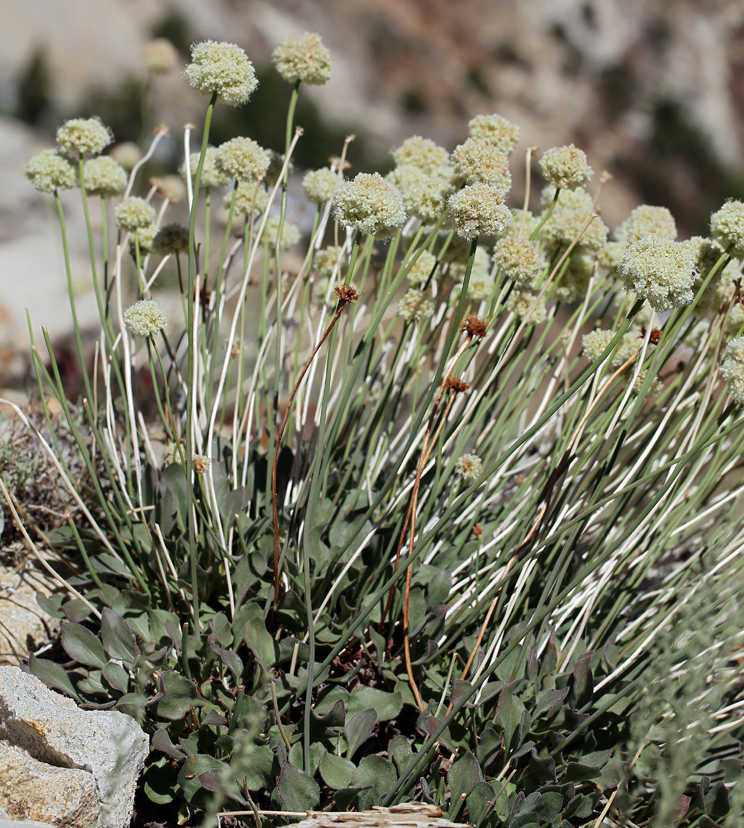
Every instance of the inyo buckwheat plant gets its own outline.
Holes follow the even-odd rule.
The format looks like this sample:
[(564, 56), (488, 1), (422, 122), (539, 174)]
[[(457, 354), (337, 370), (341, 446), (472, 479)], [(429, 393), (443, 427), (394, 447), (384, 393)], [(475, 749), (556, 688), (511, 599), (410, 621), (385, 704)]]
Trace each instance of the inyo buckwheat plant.
[[(80, 563), (80, 574), (48, 608), (63, 618), (61, 641), (69, 664), (31, 656), (29, 670), (85, 707), (117, 709), (136, 718), (152, 738), (139, 799), (182, 823), (226, 811), (265, 826), (316, 810), (338, 812), (418, 800), (475, 826), (739, 826), (743, 809), (740, 740), (744, 737), (743, 521), (744, 315), (740, 290), (744, 237), (744, 204), (728, 201), (712, 218), (711, 239), (681, 242), (669, 211), (643, 204), (611, 236), (599, 215), (606, 175), (594, 178), (585, 153), (573, 145), (548, 149), (539, 159), (546, 190), (530, 199), (533, 148), (527, 149), (527, 199), (515, 204), (508, 189), (524, 169), (518, 127), (495, 113), (474, 117), (453, 152), (417, 135), (394, 150), (391, 174), (345, 172), (347, 145), (328, 147), (328, 168), (298, 172), (314, 220), (308, 234), (293, 223), (287, 201), (294, 149), (303, 137), (293, 118), (302, 84), (325, 84), (333, 66), (319, 36), (307, 33), (277, 46), (273, 65), (293, 87), (284, 147), (264, 148), (246, 136), (209, 146), (214, 106), (244, 104), (258, 84), (252, 64), (236, 44), (197, 43), (182, 77), (208, 99), (203, 124), (186, 128), (183, 145), (189, 224), (178, 224), (166, 187), (143, 183), (140, 169), (164, 134), (161, 128), (143, 158), (101, 155), (112, 138), (101, 121), (74, 119), (59, 128), (57, 145), (27, 162), (29, 181), (52, 199), (59, 216), (73, 318), (77, 309), (64, 220), (71, 199), (83, 199), (100, 325), (92, 365), (75, 324), (84, 396), (68, 402), (49, 337), (33, 349), (40, 399), (55, 435), (48, 399), (55, 397), (82, 459), (74, 476), (69, 456), (37, 435), (77, 510), (50, 538)], [(0, 476), (8, 508), (33, 549), (37, 545)], [(221, 230), (208, 205), (223, 196), (227, 225)]]

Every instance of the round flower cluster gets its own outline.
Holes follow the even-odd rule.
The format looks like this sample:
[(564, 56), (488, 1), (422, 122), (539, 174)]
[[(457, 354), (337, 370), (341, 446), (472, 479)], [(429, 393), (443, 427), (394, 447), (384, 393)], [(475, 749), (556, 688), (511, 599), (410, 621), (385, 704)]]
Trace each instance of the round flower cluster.
[(611, 274), (615, 274), (618, 270), (621, 264), (624, 253), (627, 246), (622, 242), (614, 241), (616, 242), (608, 242), (597, 254), (597, 261), (600, 267), (604, 268)]
[(158, 193), (165, 199), (173, 203), (178, 203), (184, 200), (187, 195), (187, 190), (184, 182), (179, 176), (171, 174), (163, 176), (162, 178), (156, 179), (158, 186)]
[(331, 66), (330, 53), (317, 33), (306, 33), (299, 37), (288, 37), (275, 49), (272, 55), (272, 62), (283, 79), (291, 83), (302, 82), (312, 85), (323, 85), (329, 80), (331, 73)]
[[(699, 236), (694, 236), (682, 242), (682, 246), (692, 253), (695, 270), (695, 277), (692, 289), (696, 295), (713, 268), (725, 253), (719, 242)], [(725, 284), (729, 283), (736, 270), (736, 266), (731, 261), (726, 268), (719, 268), (704, 292), (698, 299), (697, 309), (701, 311), (717, 311), (723, 300), (722, 292)]]
[(126, 170), (130, 170), (140, 161), (143, 156), (142, 150), (135, 142), (124, 142), (115, 145), (110, 152), (110, 156)]
[(448, 197), (454, 192), (454, 187), (449, 177), (441, 174), (441, 170), (429, 175), (411, 163), (396, 168), (386, 179), (398, 188), (402, 195), (404, 206), (408, 213), (426, 225), (435, 223), (446, 209)]
[(588, 164), (585, 152), (571, 144), (567, 146), (556, 147), (546, 150), (539, 162), (544, 179), (556, 187), (571, 189), (582, 187), (591, 179), (593, 172)]
[(727, 334), (742, 334), (742, 326), (744, 326), (744, 304), (736, 303), (731, 310), (729, 316), (727, 326)]
[(539, 223), (540, 217), (536, 216), (529, 210), (517, 209), (511, 211), (512, 213), (512, 222), (509, 228), (505, 232), (507, 236), (515, 238), (522, 238), (527, 239), (531, 238)]
[(410, 282), (415, 285), (424, 285), (427, 281), (437, 263), (436, 257), (427, 251), (422, 251), (406, 276)]
[(168, 38), (155, 38), (145, 45), (143, 53), (143, 63), (146, 70), (156, 74), (164, 74), (170, 71), (176, 66), (179, 61), (179, 55), (177, 50)]
[(222, 143), (215, 153), (215, 165), (229, 180), (248, 181), (255, 181), (264, 176), (268, 169), (271, 157), (260, 145), (251, 139), (243, 137), (237, 137)]
[(542, 210), (546, 211), (555, 200), (556, 192), (558, 192), (558, 198), (555, 207), (592, 212), (594, 205), (592, 197), (583, 188), (578, 188), (574, 190), (562, 189), (558, 190), (554, 185), (548, 184), (541, 190), (540, 205)]
[(128, 177), (124, 168), (109, 156), (101, 156), (84, 161), (84, 182), (87, 195), (96, 195), (102, 198), (110, 198), (121, 195), (126, 189)]
[(522, 289), (514, 288), (507, 299), (505, 306), (507, 311), (513, 313), (518, 319), (525, 320), (532, 325), (538, 325), (545, 321), (547, 317), (547, 310), (544, 299), (537, 300), (538, 294), (528, 289)]
[(392, 153), (397, 166), (412, 165), (417, 167), (427, 174), (431, 174), (449, 166), (449, 153), (433, 141), (419, 136), (412, 136), (404, 141), (402, 145)]
[(481, 458), (474, 454), (463, 454), (456, 462), (455, 468), (457, 473), (465, 480), (469, 482), (474, 482), (482, 475), (484, 470)]
[(220, 100), (229, 106), (239, 106), (247, 102), (257, 85), (254, 68), (243, 49), (236, 45), (223, 42), (205, 41), (192, 45), (192, 62), (185, 69), (183, 74), (187, 81), (199, 92), (210, 96), (216, 92)]
[(115, 209), (115, 219), (118, 227), (129, 232), (133, 232), (149, 226), (154, 223), (156, 216), (154, 208), (143, 199), (138, 197), (128, 197), (121, 202)]
[(652, 308), (658, 312), (664, 311), (690, 304), (694, 297), (692, 290), (695, 278), (694, 262), (692, 253), (677, 242), (652, 234), (631, 245), (625, 252), (620, 271), (626, 291), (633, 291), (638, 297), (647, 299)]
[(103, 124), (99, 118), (86, 119), (78, 118), (69, 120), (59, 127), (56, 134), (57, 144), (65, 151), (82, 155), (89, 154), (98, 154), (113, 141), (113, 135), (110, 129)]
[[(647, 392), (647, 396), (651, 398), (657, 397), (662, 391), (664, 386), (660, 379), (656, 376), (652, 380)], [(632, 390), (634, 394), (639, 395), (649, 372), (645, 369), (640, 371), (633, 385)]]
[(458, 236), (465, 239), (473, 239), (479, 236), (498, 235), (511, 224), (512, 214), (505, 205), (502, 197), (498, 191), (486, 184), (476, 183), (465, 187), (448, 198), (448, 213)]
[[(228, 175), (218, 166), (216, 161), (217, 155), (217, 149), (213, 147), (208, 147), (205, 154), (200, 181), (200, 187), (217, 187), (221, 188), (227, 186), (230, 180)], [(192, 182), (195, 181), (200, 156), (200, 152), (190, 154), (189, 167)], [(179, 169), (181, 175), (185, 180), (186, 176), (186, 166), (184, 162)]]
[(378, 239), (390, 238), (404, 223), (406, 215), (402, 199), (397, 190), (377, 173), (371, 174), (360, 173), (351, 181), (344, 182), (339, 188), (334, 198), (334, 216), (341, 224), (353, 227), (365, 235), (371, 235)]
[[(490, 277), (491, 263), (490, 257), (487, 250), (482, 246), (477, 246), (471, 271), (471, 282), (475, 279), (479, 281)], [(448, 275), (455, 281), (460, 282), (464, 280), (467, 267), (467, 258), (463, 261), (457, 261), (450, 264), (448, 268)]]
[(483, 183), (493, 187), (504, 197), (511, 187), (511, 177), (508, 165), (508, 157), (489, 142), (481, 139), (469, 138), (455, 149), (452, 156), (452, 160), (456, 171), (468, 184)]
[(172, 253), (177, 253), (188, 249), (189, 237), (189, 228), (183, 225), (176, 223), (172, 223), (163, 226), (159, 229), (153, 241), (152, 247), (154, 251), (165, 254)]
[(548, 247), (555, 249), (568, 246), (581, 234), (578, 242), (574, 249), (583, 253), (599, 251), (605, 247), (609, 231), (606, 225), (598, 215), (590, 221), (593, 211), (582, 208), (563, 207), (560, 198), (558, 203), (541, 229), (539, 236), (547, 243)]
[(610, 362), (612, 368), (617, 369), (624, 364), (639, 351), (642, 341), (639, 335), (639, 330), (635, 328), (630, 328), (623, 336), (613, 352)]
[(720, 372), (726, 384), (727, 390), (736, 404), (744, 406), (744, 336), (737, 336), (727, 343), (725, 357), (720, 367)]
[(125, 310), (123, 315), (125, 323), (130, 332), (136, 336), (147, 337), (152, 335), (167, 325), (167, 315), (165, 310), (157, 301), (143, 298)]
[(136, 238), (132, 240), (130, 247), (133, 256), (136, 255), (136, 251), (138, 246), (141, 253), (148, 253), (152, 251), (154, 241), (158, 233), (159, 228), (153, 224), (136, 231)]
[(612, 331), (600, 329), (596, 329), (582, 336), (582, 347), (584, 354), (590, 362), (594, 362), (598, 360), (610, 343), (613, 337)]
[(726, 249), (732, 246), (730, 253), (732, 257), (740, 259), (744, 258), (744, 202), (732, 200), (727, 202), (715, 213), (711, 217), (711, 232), (714, 238)]
[(521, 286), (533, 286), (542, 274), (547, 265), (546, 260), (536, 249), (532, 242), (509, 237), (505, 237), (497, 241), (494, 247), (493, 256), (495, 262), (504, 276)]
[(268, 206), (269, 198), (268, 192), (262, 187), (258, 187), (256, 182), (251, 181), (249, 182), (238, 182), (235, 188), (234, 193), (230, 192), (225, 195), (224, 204), (225, 208), (229, 209), (234, 194), (235, 198), (234, 203), (234, 210), (237, 214), (247, 216), (256, 215), (265, 212)]
[(630, 215), (615, 231), (615, 238), (627, 246), (636, 242), (648, 235), (652, 234), (674, 240), (677, 236), (676, 223), (672, 214), (667, 208), (663, 207), (647, 205), (640, 205), (632, 211)]
[(486, 140), (509, 157), (513, 152), (521, 136), (519, 127), (498, 114), (491, 115), (478, 115), (469, 122), (469, 134), (470, 138)]
[(330, 247), (319, 250), (314, 257), (313, 262), (318, 274), (322, 278), (330, 278), (335, 276), (342, 284), (345, 279), (348, 271), (348, 262), (340, 247)]
[(572, 302), (583, 299), (588, 293), (590, 280), (594, 270), (592, 257), (574, 251), (564, 268), (559, 281), (554, 291), (554, 298), (562, 302)]
[(413, 288), (408, 290), (402, 299), (398, 302), (398, 314), (408, 322), (415, 321), (430, 317), (434, 311), (434, 303), (425, 293), (417, 289)]
[(317, 204), (324, 204), (332, 200), (334, 192), (339, 183), (339, 176), (328, 167), (309, 171), (304, 176), (302, 184), (306, 198), (311, 202)]
[(36, 189), (42, 192), (53, 192), (59, 189), (70, 189), (74, 187), (76, 182), (76, 172), (72, 163), (59, 151), (55, 149), (46, 149), (33, 156), (27, 163), (25, 169), (25, 174)]
[(277, 235), (279, 231), (280, 216), (270, 216), (267, 220), (263, 231), (262, 242), (272, 248), (276, 247), (280, 250), (287, 250), (299, 242), (301, 236), (299, 228), (294, 224), (290, 223), (285, 220), (282, 225), (281, 234), (277, 245)]

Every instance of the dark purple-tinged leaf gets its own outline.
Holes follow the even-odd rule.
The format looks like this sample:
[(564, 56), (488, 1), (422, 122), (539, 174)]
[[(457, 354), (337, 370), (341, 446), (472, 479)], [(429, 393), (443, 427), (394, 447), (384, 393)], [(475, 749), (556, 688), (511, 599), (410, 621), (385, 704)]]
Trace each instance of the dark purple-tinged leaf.
[(480, 781), (475, 784), (473, 788), (466, 798), (466, 804), (468, 812), (468, 822), (474, 825), (479, 823), (485, 815), (486, 809), (489, 809), (496, 798), (496, 791), (488, 782)]
[(542, 793), (539, 800), (534, 809), (541, 822), (550, 822), (560, 815), (563, 805), (563, 796), (558, 792), (550, 792)]
[(716, 822), (707, 815), (702, 815), (698, 823), (698, 828), (724, 828), (720, 824)]
[(139, 653), (136, 643), (134, 634), (125, 620), (107, 607), (103, 607), (101, 623), (101, 632), (104, 648), (110, 659), (122, 661), (126, 666), (131, 667)]
[(489, 727), (483, 730), (480, 736), (480, 741), (476, 750), (476, 757), (484, 773), (496, 757), (502, 746), (502, 740), (500, 735), (493, 729)]
[[(425, 716), (425, 726), (428, 736), (431, 738), (441, 725), (443, 720), (433, 716)], [(439, 741), (441, 741), (450, 752), (456, 753), (457, 749), (452, 738), (449, 727), (446, 727), (438, 737)]]
[(549, 715), (555, 711), (562, 703), (568, 695), (570, 688), (566, 687), (560, 690), (551, 690), (542, 694), (538, 699), (532, 714), (533, 720), (537, 720), (540, 716)]
[(62, 626), (61, 637), (62, 646), (71, 658), (87, 666), (103, 670), (108, 661), (102, 645), (98, 638), (86, 628), (76, 623), (67, 623)]
[(335, 702), (331, 708), (324, 716), (318, 715), (314, 708), (311, 712), (312, 720), (320, 726), (327, 728), (338, 728), (343, 727), (346, 719), (346, 712), (343, 700), (339, 698)]
[(227, 719), (219, 713), (216, 708), (211, 708), (201, 722), (201, 725), (212, 726), (227, 726)]
[(519, 732), (522, 721), (522, 713), (526, 711), (520, 699), (514, 696), (513, 692), (518, 682), (513, 682), (503, 687), (501, 692), (497, 706), (497, 716), (503, 730), (505, 747), (509, 750), (515, 740), (515, 735)]
[(32, 652), (29, 656), (29, 669), (32, 675), (38, 678), (49, 687), (58, 690), (80, 702), (81, 698), (79, 694), (74, 688), (65, 670), (57, 663), (44, 659), (39, 659)]
[(148, 798), (157, 804), (168, 804), (174, 800), (177, 773), (165, 755), (158, 760), (148, 765), (145, 769), (142, 777), (144, 790)]
[(347, 810), (357, 799), (363, 791), (372, 790), (372, 785), (361, 786), (350, 786), (337, 791), (334, 794), (333, 799), (338, 810), (343, 811)]
[(472, 687), (471, 683), (465, 680), (455, 679), (452, 684), (452, 692), (450, 698), (450, 704), (455, 705)]
[(285, 811), (303, 811), (315, 809), (320, 799), (320, 789), (316, 781), (309, 775), (288, 762), (284, 766), (277, 781), (276, 791)]
[(192, 707), (197, 707), (205, 704), (206, 700), (199, 697), (196, 687), (179, 673), (168, 671), (161, 674), (160, 681), (160, 692), (151, 700), (157, 704), (156, 712), (159, 717), (174, 721), (183, 719)]
[(551, 757), (547, 757), (543, 759), (538, 756), (537, 751), (533, 746), (531, 753), (531, 759), (526, 771), (527, 777), (543, 781), (556, 782), (556, 771), (555, 760)]
[(74, 623), (79, 623), (89, 617), (91, 613), (91, 609), (89, 605), (78, 599), (71, 599), (62, 605), (61, 609), (68, 620)]
[(466, 752), (451, 765), (447, 776), (447, 780), (451, 790), (450, 809), (450, 814), (458, 807), (462, 797), (470, 793), (478, 782), (482, 781), (481, 769), (475, 756), (471, 752)]
[(374, 688), (358, 686), (351, 694), (347, 708), (347, 714), (354, 714), (370, 708), (374, 709), (377, 715), (377, 721), (381, 722), (393, 719), (399, 714), (403, 706), (403, 696), (401, 692), (395, 692), (391, 693)]
[(245, 784), (246, 788), (251, 791), (256, 791), (273, 785), (274, 779), (275, 756), (269, 745), (255, 745), (250, 755), (250, 761), (246, 766), (241, 768), (242, 775), (240, 779), (241, 787)]
[(355, 766), (352, 762), (344, 758), (331, 753), (325, 752), (321, 757), (319, 765), (320, 773), (325, 783), (331, 788), (335, 790), (340, 790), (349, 787)]
[(243, 630), (243, 638), (249, 649), (253, 652), (262, 668), (268, 672), (277, 661), (279, 656), (279, 648), (277, 643), (267, 630), (262, 617), (253, 617), (245, 624)]
[(594, 685), (591, 667), (591, 663), (593, 652), (589, 652), (579, 657), (574, 665), (573, 674), (573, 684), (572, 693), (574, 704), (571, 706), (577, 709), (582, 708), (590, 702), (592, 698), (594, 690)]
[(708, 791), (705, 796), (705, 809), (708, 814), (717, 817), (725, 816), (729, 812), (730, 808), (729, 794), (724, 782), (720, 781), (714, 784)]
[(129, 686), (129, 674), (120, 666), (114, 662), (110, 662), (103, 668), (103, 676), (110, 685), (119, 692), (124, 694), (128, 692)]
[(198, 807), (205, 807), (212, 797), (207, 797), (207, 792), (200, 781), (200, 776), (210, 770), (216, 770), (220, 773), (229, 770), (229, 766), (209, 755), (199, 754), (187, 757), (180, 770), (177, 779), (182, 795), (187, 802)]
[(61, 608), (61, 605), (65, 599), (65, 595), (60, 594), (48, 596), (41, 592), (37, 592), (35, 596), (36, 601), (40, 608), (49, 615), (58, 619), (63, 619), (65, 615)]
[(155, 731), (152, 737), (152, 747), (164, 753), (173, 759), (179, 761), (183, 760), (186, 755), (181, 749), (173, 744), (168, 733), (167, 727), (162, 727)]
[(232, 673), (236, 681), (238, 682), (243, 672), (243, 662), (232, 650), (226, 650), (224, 646), (220, 648), (219, 653), (220, 658)]
[(411, 745), (405, 736), (400, 735), (391, 740), (388, 746), (388, 757), (393, 763), (399, 775), (403, 774), (410, 761), (413, 756), (413, 750)]
[(370, 786), (372, 787), (361, 792), (357, 800), (358, 810), (368, 810), (379, 804), (382, 797), (393, 789), (397, 781), (397, 775), (394, 767), (390, 761), (375, 755), (370, 755), (363, 758), (352, 777), (352, 786)]
[(375, 709), (369, 709), (361, 711), (350, 718), (345, 727), (345, 733), (347, 741), (347, 747), (346, 756), (350, 761), (353, 757), (355, 752), (366, 740), (370, 738), (377, 722), (377, 715)]
[(593, 809), (593, 803), (590, 797), (577, 794), (566, 805), (562, 815), (565, 820), (571, 817), (575, 817), (579, 819), (585, 819), (589, 817)]

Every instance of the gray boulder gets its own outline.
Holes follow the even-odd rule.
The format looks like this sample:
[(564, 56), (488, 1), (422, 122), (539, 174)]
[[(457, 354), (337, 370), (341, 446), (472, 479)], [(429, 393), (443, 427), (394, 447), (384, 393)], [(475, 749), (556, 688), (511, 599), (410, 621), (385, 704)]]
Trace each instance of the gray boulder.
[[(87, 711), (79, 709), (74, 701), (48, 689), (40, 680), (14, 667), (0, 667), (0, 773), (0, 787), (6, 800), (0, 804), (0, 818), (30, 818), (58, 825), (81, 826), (95, 824), (100, 828), (127, 828), (131, 819), (136, 784), (149, 751), (148, 738), (133, 718), (115, 711)], [(47, 799), (52, 778), (59, 778), (60, 795), (67, 789), (73, 796), (65, 806), (58, 805), (56, 813), (24, 810), (24, 798), (35, 786), (43, 799)], [(83, 822), (70, 822), (60, 816), (63, 806), (86, 811)], [(59, 771), (74, 772), (75, 784), (61, 781)], [(85, 810), (83, 787), (88, 783), (92, 804)], [(19, 784), (20, 767), (26, 768), (28, 784)], [(48, 785), (40, 780), (42, 769), (50, 781)], [(22, 754), (26, 757), (22, 763), (18, 758)]]

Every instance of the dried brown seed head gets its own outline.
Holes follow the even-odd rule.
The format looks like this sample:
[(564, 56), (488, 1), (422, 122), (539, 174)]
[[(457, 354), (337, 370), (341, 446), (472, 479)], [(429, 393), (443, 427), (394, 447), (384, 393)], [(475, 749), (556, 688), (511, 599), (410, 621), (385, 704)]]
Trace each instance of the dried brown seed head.
[(339, 301), (343, 306), (359, 299), (359, 294), (353, 287), (347, 284), (334, 288)]
[(462, 328), (469, 337), (485, 337), (487, 332), (487, 325), (485, 321), (481, 319), (475, 314), (470, 314), (462, 324)]
[(456, 393), (463, 393), (471, 386), (458, 377), (448, 376), (444, 382), (444, 387), (451, 390)]
[(473, 527), (472, 530), (473, 534), (479, 537), (483, 534), (483, 529), (480, 523), (476, 523)]

